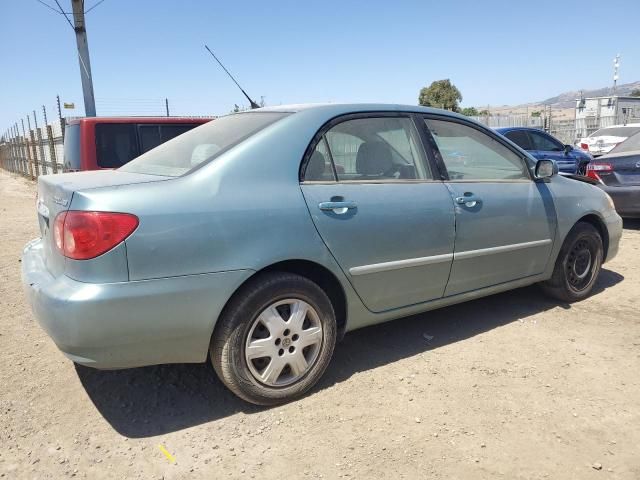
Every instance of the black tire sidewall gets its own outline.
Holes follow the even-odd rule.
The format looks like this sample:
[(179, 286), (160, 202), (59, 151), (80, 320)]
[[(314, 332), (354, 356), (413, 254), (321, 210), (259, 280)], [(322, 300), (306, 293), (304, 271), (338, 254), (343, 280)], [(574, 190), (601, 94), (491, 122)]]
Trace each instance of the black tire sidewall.
[[(240, 291), (238, 295), (225, 311), (215, 329), (210, 348), (211, 358), (215, 369), (221, 379), (232, 391), (250, 402), (263, 405), (279, 404), (296, 398), (307, 392), (322, 376), (332, 357), (337, 335), (335, 315), (331, 302), (323, 290), (307, 278), (287, 273), (273, 273), (262, 275)], [(290, 385), (282, 387), (271, 387), (263, 384), (254, 378), (245, 360), (245, 348), (247, 336), (256, 317), (268, 306), (280, 300), (290, 298), (298, 299), (306, 302), (316, 310), (322, 324), (323, 340), (315, 364), (302, 378)]]
[[(581, 300), (589, 296), (598, 277), (601, 267), (603, 259), (604, 251), (602, 240), (598, 231), (591, 224), (581, 223), (575, 226), (568, 236), (563, 246), (555, 274), (560, 276), (562, 292), (570, 301), (576, 301)], [(595, 255), (594, 264), (592, 268), (592, 277), (589, 282), (583, 289), (579, 290), (574, 289), (570, 284), (567, 274), (567, 265), (572, 247), (580, 240), (587, 240), (595, 250)]]

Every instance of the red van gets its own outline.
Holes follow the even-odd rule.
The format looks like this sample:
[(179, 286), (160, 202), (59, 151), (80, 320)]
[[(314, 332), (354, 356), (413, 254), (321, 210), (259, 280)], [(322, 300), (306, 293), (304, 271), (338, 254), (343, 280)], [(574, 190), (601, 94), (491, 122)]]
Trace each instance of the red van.
[(134, 158), (183, 133), (207, 122), (213, 118), (163, 117), (91, 117), (68, 120), (65, 130), (63, 172), (118, 168)]

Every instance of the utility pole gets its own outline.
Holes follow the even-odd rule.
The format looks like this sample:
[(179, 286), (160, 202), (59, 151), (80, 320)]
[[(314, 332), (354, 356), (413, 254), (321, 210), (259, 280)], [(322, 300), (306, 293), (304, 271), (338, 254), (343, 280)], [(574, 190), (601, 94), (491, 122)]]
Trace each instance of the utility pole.
[(84, 2), (81, 0), (71, 0), (74, 23), (74, 30), (76, 35), (77, 47), (81, 76), (85, 109), (85, 115), (88, 117), (96, 117), (96, 110), (90, 63), (85, 21)]
[(617, 95), (616, 94), (617, 85), (617, 81), (619, 77), (618, 73), (620, 64), (620, 54), (617, 54), (615, 58), (614, 59), (614, 65), (613, 86), (613, 96)]

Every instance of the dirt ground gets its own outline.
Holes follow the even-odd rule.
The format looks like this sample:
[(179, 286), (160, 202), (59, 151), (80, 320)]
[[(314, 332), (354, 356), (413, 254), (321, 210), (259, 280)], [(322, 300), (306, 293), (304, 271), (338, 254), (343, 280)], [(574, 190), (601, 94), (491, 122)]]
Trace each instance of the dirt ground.
[(72, 365), (38, 326), (23, 298), (19, 259), (23, 245), (37, 234), (33, 183), (0, 172), (0, 478), (248, 478), (271, 479), (308, 478), (405, 478), (640, 479), (640, 222), (627, 222), (619, 256), (604, 268), (593, 297), (576, 305), (561, 305), (545, 298), (534, 286), (351, 333), (339, 344), (333, 361), (320, 384), (303, 400), (271, 409), (253, 407), (237, 399), (220, 384), (209, 365), (171, 365), (103, 372)]

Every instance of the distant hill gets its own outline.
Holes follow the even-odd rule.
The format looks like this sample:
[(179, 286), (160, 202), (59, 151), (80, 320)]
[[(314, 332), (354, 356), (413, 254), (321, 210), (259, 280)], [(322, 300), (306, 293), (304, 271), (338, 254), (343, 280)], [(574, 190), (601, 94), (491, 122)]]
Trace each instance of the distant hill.
[[(555, 108), (570, 108), (575, 107), (575, 100), (580, 97), (580, 91), (568, 91), (540, 102), (539, 103), (543, 105), (550, 105)], [(640, 89), (640, 81), (624, 84), (617, 86), (616, 93), (621, 96), (628, 95), (635, 89)], [(612, 87), (606, 87), (592, 90), (583, 90), (582, 94), (585, 97), (593, 97), (610, 95), (612, 92)]]

